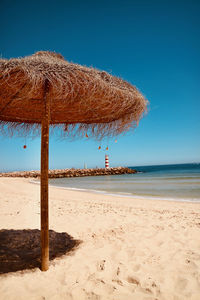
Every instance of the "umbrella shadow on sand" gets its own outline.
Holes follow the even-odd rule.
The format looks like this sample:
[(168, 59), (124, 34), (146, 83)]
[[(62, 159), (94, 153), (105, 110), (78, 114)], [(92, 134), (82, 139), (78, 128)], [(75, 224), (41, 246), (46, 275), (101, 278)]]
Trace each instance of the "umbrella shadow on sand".
[[(42, 266), (41, 265), (40, 234), (40, 230), (35, 229), (33, 230), (10, 230), (2, 229), (0, 232), (0, 274), (19, 271), (20, 270), (31, 269)], [(59, 233), (49, 229), (50, 254), (49, 252), (50, 261), (63, 255), (71, 253), (80, 245), (81, 241), (75, 239), (66, 233)]]

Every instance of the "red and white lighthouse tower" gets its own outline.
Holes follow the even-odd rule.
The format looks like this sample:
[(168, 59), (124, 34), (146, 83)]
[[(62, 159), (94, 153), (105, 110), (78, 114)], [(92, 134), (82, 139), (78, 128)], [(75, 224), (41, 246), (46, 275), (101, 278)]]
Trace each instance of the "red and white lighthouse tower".
[(105, 158), (105, 168), (109, 168), (109, 157), (106, 153)]

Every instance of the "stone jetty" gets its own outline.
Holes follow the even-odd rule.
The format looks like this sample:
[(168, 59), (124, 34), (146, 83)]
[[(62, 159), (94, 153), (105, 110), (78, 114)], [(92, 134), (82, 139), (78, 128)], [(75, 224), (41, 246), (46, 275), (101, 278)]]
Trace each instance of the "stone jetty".
[[(69, 169), (49, 170), (49, 178), (54, 178), (75, 177), (92, 176), (113, 175), (132, 174), (137, 173), (137, 171), (126, 167), (118, 167), (114, 168), (104, 168), (84, 169), (73, 169), (75, 168)], [(0, 177), (22, 177), (27, 178), (31, 177), (36, 178), (40, 177), (40, 171), (15, 171), (17, 172), (1, 173), (0, 172)]]

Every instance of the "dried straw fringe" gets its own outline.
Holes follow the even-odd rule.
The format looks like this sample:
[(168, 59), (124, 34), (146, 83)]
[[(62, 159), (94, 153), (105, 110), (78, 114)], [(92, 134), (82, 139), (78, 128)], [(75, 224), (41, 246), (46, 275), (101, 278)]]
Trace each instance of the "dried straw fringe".
[[(131, 123), (132, 126), (128, 125), (127, 126), (126, 132), (123, 125), (121, 132), (117, 124), (117, 128), (114, 122), (106, 124), (96, 123), (98, 124), (56, 124), (50, 125), (50, 134), (55, 136), (59, 139), (63, 139), (68, 138), (73, 139), (78, 139), (83, 137), (87, 134), (89, 138), (92, 137), (99, 141), (107, 137), (111, 138), (116, 136), (120, 134), (124, 134), (130, 130), (134, 130), (137, 124)], [(0, 134), (3, 136), (11, 137), (15, 136), (20, 137), (27, 137), (29, 136), (33, 138), (40, 136), (41, 132), (41, 124), (35, 124), (12, 122), (0, 121)]]
[(85, 132), (89, 132), (90, 136), (100, 139), (106, 136), (114, 136), (135, 127), (143, 115), (147, 108), (147, 101), (137, 89), (128, 83), (107, 73), (91, 68), (85, 67), (65, 61), (61, 55), (53, 53), (41, 51), (31, 56), (20, 59), (0, 60), (0, 130), (2, 134), (27, 134), (31, 132), (35, 134), (40, 134), (40, 126), (43, 115), (44, 87), (45, 80), (48, 80), (49, 86), (49, 96), (51, 100), (51, 122), (52, 127), (59, 125), (64, 131), (63, 136), (82, 136)]

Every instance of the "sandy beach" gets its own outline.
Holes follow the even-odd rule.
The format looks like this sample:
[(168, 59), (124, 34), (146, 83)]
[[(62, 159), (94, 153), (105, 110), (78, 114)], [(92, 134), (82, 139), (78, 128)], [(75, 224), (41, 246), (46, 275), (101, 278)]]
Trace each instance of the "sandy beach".
[[(160, 201), (156, 200), (145, 200), (67, 190), (50, 186), (50, 199), (49, 203), (50, 219), (50, 239), (52, 245), (50, 267), (47, 272), (41, 272), (39, 268), (34, 265), (33, 258), (39, 264), (37, 239), (39, 238), (40, 220), (40, 185), (31, 183), (29, 179), (19, 178), (0, 178), (0, 235), (1, 251), (0, 300), (16, 299), (53, 300), (59, 299), (80, 300), (85, 299), (140, 300), (200, 300), (200, 203)], [(24, 250), (22, 256), (16, 248)], [(14, 273), (12, 268), (17, 269)]]

